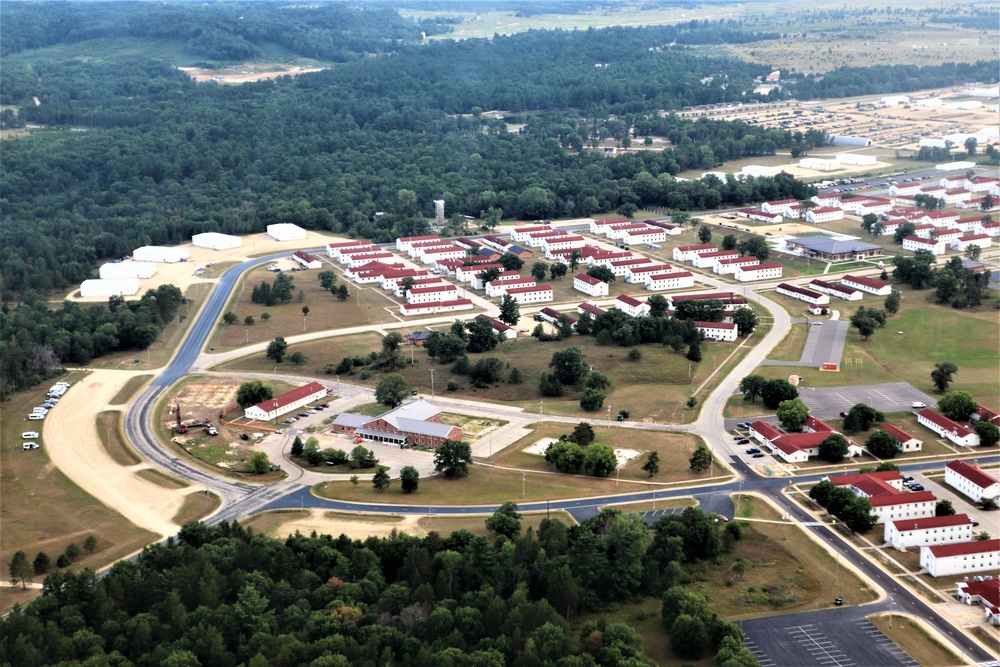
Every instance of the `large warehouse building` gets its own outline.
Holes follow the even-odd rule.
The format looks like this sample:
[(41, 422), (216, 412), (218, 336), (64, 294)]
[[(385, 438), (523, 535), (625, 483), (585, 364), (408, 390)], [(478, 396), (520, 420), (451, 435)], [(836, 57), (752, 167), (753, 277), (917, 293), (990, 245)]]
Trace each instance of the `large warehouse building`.
[(119, 263), (108, 263), (101, 266), (99, 270), (100, 279), (146, 278), (149, 278), (156, 274), (156, 266), (154, 262), (146, 262), (127, 261)]
[(144, 246), (134, 250), (132, 254), (135, 261), (172, 263), (188, 261), (190, 254), (188, 248), (158, 246)]
[(267, 235), (278, 241), (303, 240), (307, 238), (307, 232), (299, 226), (289, 223), (272, 224), (267, 226)]
[(139, 290), (139, 283), (137, 278), (122, 278), (120, 279), (92, 279), (86, 280), (81, 284), (80, 293), (82, 297), (89, 298), (105, 298), (113, 296), (130, 296), (136, 294)]
[(240, 237), (213, 232), (205, 232), (207, 233), (195, 234), (192, 238), (193, 246), (217, 250), (237, 248), (242, 246), (243, 242)]

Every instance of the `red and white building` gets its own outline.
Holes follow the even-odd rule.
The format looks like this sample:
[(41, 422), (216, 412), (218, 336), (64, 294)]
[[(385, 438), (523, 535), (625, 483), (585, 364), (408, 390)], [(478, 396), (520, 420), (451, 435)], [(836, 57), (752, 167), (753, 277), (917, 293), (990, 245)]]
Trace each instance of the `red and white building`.
[(459, 292), (458, 288), (454, 285), (449, 283), (444, 283), (439, 285), (432, 285), (425, 287), (416, 287), (408, 291), (407, 296), (407, 303), (414, 305), (418, 304), (452, 300), (458, 298)]
[(810, 199), (819, 207), (828, 207), (837, 206), (839, 210), (839, 205), (838, 205), (842, 195), (838, 193), (828, 193), (824, 194), (817, 194)]
[(872, 506), (872, 511), (878, 518), (877, 523), (935, 517), (936, 499), (932, 492), (927, 491), (917, 492), (902, 492), (902, 479), (897, 470), (881, 472), (849, 474), (833, 476), (828, 478), (835, 486), (847, 486), (857, 496), (867, 498)]
[(272, 421), (283, 415), (315, 401), (325, 398), (328, 394), (328, 389), (318, 382), (311, 382), (302, 386), (261, 402), (244, 410), (244, 416), (249, 419), (260, 421)]
[(434, 240), (440, 240), (441, 237), (437, 235), (421, 235), (423, 236), (401, 237), (396, 239), (396, 249), (400, 252), (409, 252), (414, 242)]
[(528, 287), (523, 287), (508, 289), (506, 293), (521, 305), (543, 302), (551, 302), (554, 298), (553, 288), (549, 285), (536, 285)]
[(360, 284), (373, 283), (381, 283), (382, 277), (386, 272), (406, 268), (402, 263), (387, 263), (379, 261), (371, 261), (361, 266), (355, 267), (349, 267), (345, 272), (346, 277)]
[(857, 301), (862, 299), (863, 295), (860, 291), (844, 285), (821, 280), (817, 279), (813, 279), (809, 284), (809, 289), (821, 292), (831, 296), (850, 301)]
[(964, 233), (979, 233), (981, 224), (982, 216), (968, 216), (956, 220), (950, 225), (954, 228), (959, 230)]
[(626, 223), (617, 223), (610, 225), (606, 228), (607, 237), (611, 240), (623, 240), (628, 233), (650, 228), (643, 223), (632, 222)]
[(977, 604), (984, 608), (984, 621), (993, 625), (1000, 625), (1000, 579), (979, 577), (971, 581), (956, 582), (956, 596), (963, 604), (970, 605)]
[[(772, 454), (789, 463), (803, 463), (813, 456), (818, 456), (820, 444), (835, 431), (823, 422), (811, 417), (813, 427), (808, 432), (794, 433), (783, 433), (772, 425), (762, 421), (756, 421), (750, 424), (749, 429), (751, 436), (770, 450)], [(848, 443), (850, 457), (858, 456), (863, 452), (857, 444), (845, 437)]]
[(512, 340), (516, 339), (518, 334), (516, 329), (504, 323), (497, 319), (485, 314), (479, 314), (475, 318), (487, 321), (490, 323), (496, 333), (508, 340)]
[(945, 483), (976, 502), (989, 499), (1000, 502), (1000, 481), (982, 470), (977, 465), (971, 465), (961, 460), (949, 462), (945, 467)]
[(606, 310), (588, 302), (584, 302), (579, 305), (577, 310), (578, 314), (583, 315), (584, 313), (588, 313), (594, 318), (606, 312)]
[(902, 453), (922, 451), (922, 441), (908, 433), (897, 427), (889, 424), (884, 424), (876, 427), (876, 430), (882, 430), (896, 438), (899, 443), (897, 449)]
[(963, 188), (959, 188), (955, 189), (950, 189), (945, 191), (943, 199), (947, 205), (953, 205), (962, 202), (966, 202), (971, 200), (973, 195), (970, 190)]
[(671, 308), (676, 308), (677, 304), (686, 300), (708, 300), (713, 299), (721, 302), (725, 313), (731, 313), (740, 308), (748, 307), (747, 301), (744, 297), (737, 295), (732, 292), (715, 292), (713, 293), (685, 294), (686, 295), (671, 295), (667, 297), (671, 304)]
[(527, 235), (531, 233), (552, 231), (552, 227), (548, 225), (537, 225), (533, 226), (517, 227), (510, 232), (511, 240), (516, 243), (527, 243), (528, 241)]
[(978, 422), (983, 421), (991, 423), (1000, 427), (1000, 414), (982, 405), (977, 405), (976, 409), (970, 417), (971, 421)]
[(615, 300), (615, 308), (624, 312), (634, 317), (639, 317), (648, 316), (650, 311), (649, 305), (645, 302), (628, 295), (620, 295)]
[(653, 264), (653, 260), (647, 257), (634, 257), (630, 258), (611, 261), (607, 266), (615, 276), (626, 276), (629, 270), (639, 266)]
[(950, 175), (942, 178), (939, 182), (939, 186), (946, 189), (959, 188), (967, 188), (970, 184), (965, 175)]
[(411, 258), (418, 256), (422, 249), (438, 247), (448, 247), (452, 245), (452, 243), (446, 239), (436, 238), (431, 240), (415, 241), (410, 243), (407, 253)]
[(594, 277), (584, 274), (579, 274), (574, 277), (573, 288), (593, 297), (607, 297), (609, 294), (609, 288), (608, 284)]
[(847, 274), (841, 279), (841, 283), (848, 287), (879, 296), (887, 296), (891, 294), (892, 289), (890, 283), (872, 278)]
[[(413, 278), (413, 287), (420, 288), (447, 284), (444, 280), (437, 276), (425, 276), (421, 277)], [(399, 281), (393, 289), (393, 292), (396, 297), (401, 298), (405, 297), (402, 281)]]
[(327, 254), (329, 258), (339, 261), (340, 252), (344, 249), (351, 248), (368, 248), (372, 247), (370, 240), (357, 240), (327, 244)]
[(710, 244), (699, 244), (675, 247), (672, 252), (672, 256), (673, 260), (682, 262), (691, 261), (698, 255), (702, 253), (718, 251), (719, 247), (717, 245), (709, 243)]
[(669, 271), (671, 272), (647, 274), (645, 277), (645, 288), (650, 291), (661, 291), (675, 289), (691, 288), (694, 287), (694, 275), (688, 271)]
[(941, 228), (943, 229), (938, 229), (933, 232), (931, 238), (934, 240), (942, 242), (949, 246), (963, 235), (960, 229), (954, 228)]
[(938, 227), (930, 223), (924, 222), (925, 223), (916, 224), (914, 228), (914, 233), (913, 235), (921, 238), (928, 239), (932, 238), (935, 231)]
[(815, 305), (826, 305), (830, 303), (829, 296), (813, 290), (800, 287), (786, 283), (780, 283), (776, 289), (777, 293), (787, 296)]
[(778, 279), (782, 277), (783, 273), (782, 264), (775, 262), (770, 262), (764, 263), (758, 262), (757, 264), (747, 265), (738, 265), (734, 272), (734, 277), (737, 281), (744, 282), (750, 282), (760, 280)]
[(314, 256), (304, 251), (299, 250), (292, 253), (292, 259), (306, 269), (318, 269), (322, 267), (322, 262)]
[(950, 516), (935, 516), (919, 519), (885, 522), (884, 541), (902, 552), (909, 547), (931, 546), (945, 544), (968, 542), (973, 540), (973, 529), (972, 520), (967, 514), (958, 514)]
[[(503, 270), (492, 280), (487, 283), (482, 272), (477, 273), (470, 282), (470, 287), (475, 290), (487, 290), (487, 284), (492, 284), (496, 287), (501, 285), (524, 280), (535, 280), (531, 279), (523, 278), (518, 271), (510, 270)], [(521, 282), (518, 286), (527, 286), (528, 283)]]
[(739, 253), (735, 250), (719, 250), (702, 253), (695, 256), (692, 261), (694, 266), (698, 268), (714, 268), (717, 262), (723, 260), (739, 258)]
[(965, 186), (973, 192), (979, 193), (984, 192), (990, 192), (991, 188), (995, 186), (1000, 186), (1000, 178), (981, 176), (976, 176), (969, 180)]
[(608, 231), (612, 225), (619, 225), (623, 223), (627, 224), (631, 224), (632, 220), (625, 218), (616, 218), (618, 219), (596, 220), (590, 220), (590, 233), (596, 235), (607, 235)]
[(564, 230), (551, 230), (547, 231), (542, 231), (530, 232), (524, 235), (525, 240), (524, 242), (530, 247), (541, 247), (544, 242), (549, 239), (565, 236), (569, 236), (568, 232)]
[(923, 213), (923, 216), (919, 220), (924, 223), (932, 224), (936, 227), (947, 227), (952, 225), (959, 219), (960, 215), (956, 212), (934, 211)]
[(889, 187), (889, 194), (893, 197), (911, 197), (919, 193), (921, 188), (920, 181), (916, 182), (894, 184)]
[(972, 447), (980, 445), (980, 438), (976, 433), (932, 409), (925, 409), (917, 414), (918, 422), (943, 437), (960, 446)]
[(975, 246), (983, 249), (991, 247), (992, 243), (992, 238), (987, 234), (975, 234), (963, 236), (952, 240), (951, 246), (954, 251), (964, 252), (967, 248)]
[(648, 263), (627, 268), (625, 276), (626, 282), (636, 284), (644, 284), (646, 276), (658, 273), (672, 272), (673, 268), (671, 265), (663, 263)]
[(806, 212), (805, 218), (808, 223), (819, 224), (844, 219), (844, 214), (843, 209), (838, 206), (823, 206), (810, 209)]
[(759, 209), (749, 208), (738, 209), (736, 213), (739, 216), (772, 224), (780, 223), (783, 217), (783, 213), (770, 213)]
[(754, 256), (746, 256), (732, 259), (726, 259), (717, 261), (713, 267), (713, 272), (722, 275), (734, 274), (737, 268), (741, 266), (750, 266), (760, 264), (760, 261)]
[(787, 199), (783, 200), (767, 201), (761, 205), (761, 210), (766, 213), (784, 215), (795, 205), (799, 205), (799, 202), (795, 199)]
[(499, 280), (488, 282), (485, 286), (486, 296), (490, 298), (497, 298), (509, 293), (510, 290), (515, 289), (534, 288), (537, 284), (534, 278), (523, 278), (519, 276), (515, 278), (506, 280)]
[(893, 205), (891, 200), (879, 198), (867, 198), (856, 201), (853, 210), (856, 215), (861, 216), (872, 214), (883, 214), (892, 209)]
[(341, 255), (341, 261), (346, 261), (347, 267), (350, 269), (363, 266), (371, 262), (390, 262), (396, 257), (389, 251), (380, 250), (375, 252), (351, 255)]
[(943, 255), (945, 252), (945, 243), (936, 239), (924, 238), (914, 235), (903, 238), (902, 249), (914, 252), (922, 250), (929, 252), (935, 255)]
[(694, 325), (704, 336), (706, 340), (733, 342), (737, 339), (737, 325), (732, 323), (718, 322), (703, 322), (695, 321)]
[(400, 306), (400, 313), (405, 316), (413, 316), (437, 314), (451, 312), (473, 309), (475, 304), (469, 299), (454, 299), (447, 301), (437, 301), (415, 304), (405, 303)]
[(462, 283), (470, 283), (482, 273), (491, 269), (496, 269), (502, 272), (505, 270), (503, 265), (495, 262), (486, 262), (486, 263), (467, 265), (461, 265), (456, 267), (455, 272), (455, 280)]
[(653, 244), (665, 242), (666, 233), (664, 229), (649, 227), (647, 224), (643, 229), (628, 230), (624, 230), (620, 237), (621, 241), (629, 245), (644, 244)]
[(622, 250), (599, 250), (586, 256), (586, 262), (589, 269), (595, 266), (606, 266), (610, 268), (612, 262), (635, 258), (631, 252)]
[(1000, 221), (996, 222), (984, 223), (981, 222), (978, 229), (979, 232), (986, 234), (992, 237), (996, 237), (1000, 236)]
[(381, 288), (384, 290), (395, 290), (398, 283), (402, 282), (407, 277), (415, 279), (428, 277), (427, 271), (419, 269), (410, 269), (402, 269), (387, 271), (381, 275)]
[(437, 247), (420, 249), (419, 257), (421, 262), (425, 264), (434, 264), (442, 260), (451, 259), (460, 259), (466, 257), (466, 249), (451, 243), (448, 247)]
[(643, 222), (648, 225), (662, 229), (666, 235), (680, 235), (683, 231), (682, 227), (659, 220), (648, 219)]
[(921, 547), (920, 564), (933, 577), (947, 576), (994, 570), (1000, 566), (1000, 539), (989, 540), (934, 546)]
[(564, 236), (553, 237), (544, 239), (541, 244), (542, 251), (550, 258), (557, 252), (570, 250), (579, 249), (586, 245), (586, 241), (583, 236), (579, 236), (563, 235)]

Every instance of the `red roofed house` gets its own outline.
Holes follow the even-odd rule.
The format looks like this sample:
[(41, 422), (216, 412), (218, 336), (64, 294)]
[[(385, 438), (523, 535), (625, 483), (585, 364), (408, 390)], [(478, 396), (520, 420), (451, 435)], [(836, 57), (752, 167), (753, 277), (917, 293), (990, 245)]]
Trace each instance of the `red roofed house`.
[(511, 241), (518, 243), (527, 243), (527, 234), (535, 232), (542, 232), (553, 231), (550, 225), (542, 225), (538, 226), (515, 227), (511, 232)]
[(473, 309), (475, 304), (469, 299), (455, 299), (446, 301), (433, 301), (419, 304), (407, 303), (401, 304), (400, 309), (400, 313), (405, 316), (425, 315)]
[(579, 249), (586, 245), (586, 239), (582, 236), (577, 236), (567, 235), (552, 237), (543, 239), (540, 246), (542, 250), (547, 256), (552, 257), (554, 253), (561, 251)]
[[(446, 284), (444, 280), (438, 276), (429, 276), (413, 277), (413, 286), (410, 288), (422, 288), (437, 285)], [(394, 295), (398, 298), (402, 298), (405, 296), (402, 281), (399, 281), (396, 285), (393, 291)]]
[(872, 511), (878, 518), (877, 523), (886, 523), (892, 521), (913, 520), (935, 516), (936, 499), (933, 493), (928, 491), (916, 492), (902, 492), (902, 478), (896, 470), (880, 472), (839, 475), (826, 478), (836, 486), (849, 487), (856, 496), (867, 498), (872, 506)]
[(524, 242), (530, 247), (541, 247), (544, 241), (548, 239), (564, 236), (569, 236), (569, 233), (565, 230), (550, 230), (548, 231), (539, 231), (526, 233), (524, 236)]
[[(398, 284), (406, 278), (428, 277), (427, 271), (419, 269), (398, 269), (383, 273), (381, 277), (381, 288), (387, 290), (395, 290)], [(440, 278), (435, 277), (436, 280), (440, 280)]]
[(362, 240), (358, 240), (327, 244), (327, 253), (329, 258), (338, 259), (341, 251), (346, 248), (363, 247), (371, 247), (371, 242), (367, 240)]
[(882, 430), (888, 433), (894, 437), (899, 441), (899, 451), (904, 452), (913, 452), (922, 450), (922, 441), (899, 428), (889, 424), (884, 424), (875, 428), (878, 430)]
[(992, 243), (992, 237), (987, 234), (976, 234), (966, 235), (951, 241), (951, 246), (954, 251), (964, 252), (968, 247), (977, 246), (982, 249), (991, 247)]
[(397, 252), (409, 252), (413, 242), (433, 240), (440, 240), (441, 237), (437, 235), (425, 235), (421, 236), (405, 237), (397, 238), (396, 243)]
[(495, 298), (503, 296), (510, 293), (510, 290), (535, 287), (537, 284), (534, 278), (527, 278), (518, 276), (512, 279), (500, 279), (488, 282), (485, 285), (486, 296), (490, 298)]
[(1000, 625), (1000, 579), (992, 578), (980, 580), (956, 582), (956, 597), (966, 605), (978, 604), (984, 608), (984, 620), (993, 625)]
[(714, 244), (697, 244), (685, 246), (675, 247), (672, 252), (672, 257), (674, 261), (691, 261), (696, 256), (704, 252), (709, 252), (718, 251), (719, 247)]
[(607, 297), (609, 294), (609, 288), (607, 283), (592, 277), (585, 274), (579, 274), (574, 277), (573, 288), (594, 297), (598, 297), (602, 296)]
[(503, 271), (504, 267), (502, 264), (494, 262), (486, 262), (469, 265), (462, 264), (455, 267), (455, 278), (458, 282), (471, 283), (473, 279), (483, 272), (493, 268)]
[(507, 289), (506, 292), (509, 295), (521, 305), (529, 303), (544, 302), (548, 302), (554, 300), (554, 293), (551, 285), (533, 285), (535, 286)]
[(647, 290), (654, 291), (660, 291), (664, 290), (690, 288), (694, 287), (694, 277), (692, 273), (688, 271), (670, 271), (670, 272), (647, 274), (645, 277), (645, 286)]
[(862, 291), (871, 293), (880, 296), (888, 296), (892, 290), (890, 283), (867, 277), (848, 275), (842, 278), (841, 283), (849, 287)]
[(970, 447), (980, 445), (980, 439), (978, 434), (964, 427), (932, 409), (926, 409), (918, 413), (917, 418), (919, 423), (958, 445)]
[(806, 221), (814, 224), (818, 224), (844, 219), (844, 214), (843, 209), (838, 206), (820, 207), (810, 209), (806, 213)]
[[(810, 432), (794, 433), (783, 433), (775, 427), (765, 422), (760, 421), (754, 422), (749, 426), (751, 436), (770, 449), (773, 454), (790, 463), (806, 462), (810, 456), (817, 456), (819, 446), (830, 434), (837, 432), (819, 419), (809, 418), (813, 421), (805, 423)], [(862, 452), (861, 448), (848, 438), (849, 456), (859, 456)]]
[(615, 308), (616, 308), (634, 317), (639, 317), (648, 316), (650, 311), (650, 306), (645, 302), (628, 295), (619, 295), (615, 301)]
[(759, 262), (756, 264), (746, 264), (738, 265), (734, 272), (735, 279), (741, 282), (746, 282), (769, 279), (781, 278), (783, 274), (782, 265), (776, 262), (771, 262), (763, 263)]
[(718, 322), (704, 322), (694, 321), (695, 326), (708, 340), (725, 341), (731, 342), (736, 340), (737, 336), (737, 324)]
[(581, 315), (588, 313), (594, 318), (606, 312), (606, 310), (588, 302), (584, 302), (578, 305), (578, 313)]
[(1000, 414), (981, 405), (977, 405), (976, 409), (970, 418), (974, 422), (986, 421), (995, 425), (1000, 426)]
[(666, 231), (660, 228), (646, 226), (646, 228), (630, 230), (622, 230), (620, 238), (623, 242), (630, 245), (656, 243), (661, 243), (665, 241)]
[(848, 286), (818, 279), (813, 279), (809, 284), (809, 288), (839, 298), (850, 301), (862, 300), (863, 295), (860, 291)]
[(796, 286), (786, 283), (780, 283), (775, 290), (779, 293), (815, 305), (825, 305), (830, 303), (829, 296), (812, 290)]
[(725, 259), (717, 261), (713, 267), (713, 272), (722, 275), (731, 274), (735, 273), (737, 267), (742, 266), (748, 266), (760, 264), (759, 258), (752, 256), (739, 257), (734, 259)]
[(1000, 539), (987, 540), (936, 546), (927, 546), (921, 547), (920, 564), (931, 576), (938, 577), (993, 570), (1000, 566)]
[[(510, 270), (503, 270), (497, 277), (489, 281), (485, 281), (486, 276), (481, 272), (475, 275), (471, 280), (470, 287), (476, 290), (487, 290), (489, 285), (493, 285), (496, 290), (500, 285), (517, 283), (512, 286), (528, 286), (535, 283), (533, 278), (523, 278), (518, 271)], [(503, 292), (497, 292), (497, 296), (502, 296)]]
[(488, 321), (496, 332), (506, 339), (511, 340), (517, 338), (517, 330), (495, 318), (485, 314), (479, 314), (475, 318)]
[(710, 252), (700, 253), (692, 259), (694, 266), (698, 268), (713, 268), (718, 261), (722, 260), (739, 258), (739, 253), (735, 250), (716, 250)]
[(459, 293), (458, 289), (455, 285), (448, 283), (435, 284), (424, 287), (415, 287), (409, 290), (407, 294), (407, 304), (418, 304), (449, 300), (457, 298)]
[(919, 250), (930, 252), (935, 255), (944, 255), (946, 248), (946, 244), (939, 240), (919, 237), (911, 235), (904, 238), (902, 245), (904, 250), (915, 252)]
[(924, 546), (973, 541), (973, 527), (972, 520), (967, 514), (957, 514), (950, 516), (930, 517), (919, 519), (894, 521), (885, 523), (884, 541), (900, 551), (912, 546)]
[(761, 206), (761, 210), (767, 213), (779, 213), (783, 215), (787, 212), (791, 206), (800, 203), (795, 199), (786, 199), (784, 200), (766, 201)]
[(966, 496), (977, 502), (986, 499), (992, 499), (1000, 502), (1000, 481), (978, 468), (978, 465), (971, 465), (960, 459), (947, 464), (945, 468), (945, 483), (954, 488)]
[(289, 391), (245, 409), (244, 413), (246, 418), (258, 421), (271, 421), (282, 415), (288, 413), (312, 402), (325, 398), (328, 394), (327, 389), (318, 382), (315, 381)]
[(296, 251), (292, 254), (292, 258), (306, 269), (317, 269), (321, 268), (322, 264), (319, 259), (310, 254), (303, 251)]
[(630, 268), (642, 265), (655, 263), (649, 257), (632, 257), (627, 259), (612, 260), (607, 266), (615, 276), (625, 276)]
[(672, 267), (668, 264), (658, 263), (650, 263), (627, 267), (625, 276), (626, 282), (636, 284), (645, 284), (646, 280), (646, 276), (659, 273), (665, 273), (671, 271)]
[(358, 254), (350, 254), (342, 253), (340, 258), (341, 262), (346, 262), (349, 269), (363, 266), (371, 262), (378, 261), (380, 262), (392, 260), (394, 257), (391, 252), (382, 250), (377, 250), (373, 252)]

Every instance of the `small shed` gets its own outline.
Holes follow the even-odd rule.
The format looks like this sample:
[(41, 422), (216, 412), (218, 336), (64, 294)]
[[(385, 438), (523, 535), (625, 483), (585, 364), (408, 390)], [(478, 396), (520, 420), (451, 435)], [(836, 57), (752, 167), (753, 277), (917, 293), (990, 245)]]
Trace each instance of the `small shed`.
[(123, 278), (121, 279), (92, 279), (83, 281), (80, 288), (81, 296), (85, 298), (105, 298), (113, 296), (130, 296), (136, 294), (139, 290), (139, 283), (137, 278)]
[(190, 249), (177, 247), (155, 246), (144, 246), (134, 250), (132, 254), (135, 261), (158, 262), (168, 263), (185, 262), (190, 258)]
[(192, 242), (194, 246), (216, 250), (237, 248), (243, 246), (243, 241), (240, 237), (213, 232), (207, 232), (193, 235)]
[(307, 231), (298, 226), (290, 223), (280, 223), (267, 225), (267, 235), (280, 242), (296, 240), (303, 240), (307, 238)]

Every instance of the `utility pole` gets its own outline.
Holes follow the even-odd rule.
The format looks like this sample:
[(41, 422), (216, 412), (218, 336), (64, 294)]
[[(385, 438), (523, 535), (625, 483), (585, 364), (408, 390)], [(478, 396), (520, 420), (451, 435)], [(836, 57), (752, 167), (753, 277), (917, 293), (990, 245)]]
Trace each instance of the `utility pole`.
[(526, 473), (523, 469), (522, 472), (522, 499), (524, 499), (526, 494)]
[(434, 383), (434, 370), (436, 369), (431, 368), (430, 371), (431, 378), (432, 398), (435, 396)]
[(539, 411), (539, 424), (543, 417), (543, 407), (544, 401), (540, 399), (539, 406), (540, 404)]

